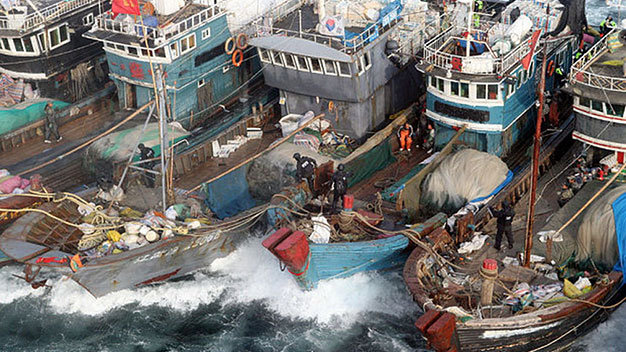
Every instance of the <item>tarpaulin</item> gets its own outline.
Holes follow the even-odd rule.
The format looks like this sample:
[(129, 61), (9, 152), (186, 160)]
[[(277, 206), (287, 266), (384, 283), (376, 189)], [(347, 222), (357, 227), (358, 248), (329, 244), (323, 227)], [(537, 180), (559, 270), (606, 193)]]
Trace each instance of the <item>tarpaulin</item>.
[(619, 258), (613, 270), (623, 271), (626, 266), (626, 193), (624, 193), (615, 200), (612, 204), (613, 211), (618, 245), (619, 253)]
[(380, 170), (395, 162), (396, 160), (392, 153), (389, 137), (379, 145), (373, 148), (367, 152), (352, 160), (345, 165), (346, 170), (352, 173), (352, 175), (349, 179), (348, 186), (351, 187), (363, 180), (367, 179)]
[(233, 216), (241, 212), (249, 209), (255, 206), (255, 202), (249, 192), (248, 184), (246, 177), (248, 165), (241, 167), (230, 173), (208, 184), (204, 184), (202, 188), (206, 196), (205, 203), (218, 218), (222, 219)]
[(485, 196), (476, 198), (470, 201), (469, 203), (481, 202), (481, 201), (485, 200), (494, 195), (498, 193), (507, 185), (511, 182), (514, 176), (513, 172), (509, 170), (507, 173), (507, 176), (505, 180), (489, 194)]
[[(25, 102), (14, 106), (10, 108), (0, 108), (0, 135), (2, 135), (16, 130), (31, 123), (42, 119), (45, 115), (44, 109), (48, 101), (46, 100), (42, 100), (33, 103)], [(61, 101), (52, 101), (54, 108), (59, 110), (71, 105)]]

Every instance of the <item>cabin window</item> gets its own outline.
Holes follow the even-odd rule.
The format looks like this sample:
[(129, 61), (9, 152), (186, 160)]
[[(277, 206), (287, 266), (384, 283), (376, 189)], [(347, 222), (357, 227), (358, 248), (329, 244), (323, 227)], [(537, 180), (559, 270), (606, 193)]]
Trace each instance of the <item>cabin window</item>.
[(104, 45), (106, 47), (110, 48), (114, 48), (114, 45), (113, 44), (109, 42), (105, 42)]
[(195, 26), (199, 24), (200, 20), (198, 15), (197, 15), (193, 17), (193, 25)]
[(129, 47), (131, 46), (127, 47), (128, 53), (129, 54), (134, 56), (138, 56), (138, 52), (137, 48), (133, 47)]
[(266, 63), (270, 63), (270, 58), (268, 50), (260, 48), (258, 50), (259, 52), (259, 56), (261, 61)]
[(469, 84), (467, 83), (461, 83), (460, 86), (460, 96), (464, 98), (469, 98)]
[(350, 67), (348, 63), (342, 62), (338, 62), (338, 67), (339, 75), (342, 76), (349, 77), (351, 76), (350, 71)]
[(521, 80), (522, 82), (526, 82), (528, 77), (528, 74), (526, 70), (522, 70), (521, 73), (521, 78), (522, 76)]
[(196, 47), (196, 38), (195, 33), (180, 40), (180, 45), (181, 43), (180, 50), (181, 48), (180, 53), (182, 55), (192, 50)]
[(532, 76), (534, 73), (535, 66), (535, 62), (533, 61), (531, 61), (528, 71), (529, 73), (529, 77), (533, 77)]
[[(38, 41), (40, 49), (42, 52), (46, 50), (46, 42), (44, 38), (44, 33), (39, 33), (37, 36)], [(110, 45), (109, 43), (105, 43), (105, 46)]]
[(170, 49), (170, 54), (172, 59), (179, 57), (178, 42), (174, 42), (169, 45)]
[(121, 51), (125, 51), (125, 46), (121, 45), (117, 45), (116, 43), (115, 48), (115, 49)]
[(20, 38), (14, 38), (13, 41), (14, 46), (15, 50), (15, 51), (20, 52), (25, 52), (24, 47)]
[(482, 84), (477, 84), (476, 87), (476, 99), (486, 99), (487, 97), (486, 85)]
[(273, 63), (278, 66), (283, 66), (283, 63), (281, 53), (276, 51), (272, 51), (272, 55)]
[(323, 68), (322, 68), (320, 59), (314, 58), (309, 58), (311, 66), (311, 71), (315, 73), (323, 73)]
[(365, 69), (364, 69), (362, 57), (361, 58), (357, 58), (356, 62), (358, 75), (360, 75), (364, 73)]
[(431, 87), (436, 87), (436, 78), (433, 76), (429, 76), (429, 82)]
[(202, 31), (202, 39), (204, 40), (210, 37), (211, 35), (211, 28), (207, 28)]
[(579, 100), (579, 104), (580, 106), (586, 108), (584, 109), (589, 109), (589, 108), (591, 104), (591, 100), (585, 97), (580, 97)]
[(192, 28), (193, 26), (193, 18), (191, 18), (187, 20), (186, 23), (186, 27), (188, 28)]
[(203, 87), (205, 84), (205, 80), (203, 79), (199, 79), (201, 80), (198, 80), (197, 84), (198, 88)]
[(299, 70), (306, 71), (308, 72), (309, 71), (308, 62), (306, 58), (307, 57), (297, 56), (296, 55), (297, 61), (297, 65)]
[(166, 56), (165, 51), (163, 47), (156, 49), (152, 52), (154, 53), (156, 57), (165, 58)]
[(498, 97), (498, 85), (493, 84), (489, 84), (491, 85), (488, 85), (488, 99), (492, 100), (496, 100)]
[(91, 13), (88, 14), (82, 18), (82, 22), (84, 26), (92, 25), (94, 22), (94, 15)]
[(68, 27), (66, 23), (62, 25), (48, 31), (50, 47), (51, 50), (61, 46), (65, 44), (70, 41), (68, 33)]
[(453, 96), (459, 96), (459, 82), (450, 82), (450, 94)]
[(202, 12), (201, 14), (200, 12), (200, 20), (201, 22), (205, 22), (207, 18), (206, 16), (207, 16), (206, 12)]
[(148, 55), (148, 50), (146, 49), (141, 49), (141, 55), (145, 57), (148, 57), (149, 53)]
[(2, 42), (4, 46), (5, 50), (10, 50), (10, 46), (9, 42), (7, 38), (2, 38)]
[(337, 70), (334, 61), (324, 60), (323, 61), (325, 74), (330, 75), (337, 75)]
[[(619, 117), (623, 117), (624, 113), (625, 107), (624, 105), (613, 104), (609, 105), (607, 103), (607, 113), (610, 115)], [(611, 108), (612, 106), (612, 110)]]
[(444, 80), (440, 78), (437, 78), (437, 87), (439, 91), (444, 92)]
[(3, 41), (0, 40), (0, 49), (4, 50), (5, 49), (4, 46)]
[(370, 52), (366, 52), (361, 58), (364, 69), (367, 70), (371, 67), (372, 63), (371, 62)]
[(604, 113), (603, 104), (602, 102), (596, 100), (592, 100), (592, 109), (596, 111)]
[(292, 69), (296, 69), (297, 68), (296, 63), (296, 61), (293, 55), (289, 54), (283, 54), (283, 58), (284, 60), (285, 66)]
[(508, 93), (507, 94), (507, 98), (514, 94), (516, 90), (515, 84), (508, 83), (510, 84), (507, 84)]
[(522, 81), (522, 75), (521, 71), (518, 71), (516, 75), (517, 81), (516, 87), (518, 90), (521, 86), (523, 82)]

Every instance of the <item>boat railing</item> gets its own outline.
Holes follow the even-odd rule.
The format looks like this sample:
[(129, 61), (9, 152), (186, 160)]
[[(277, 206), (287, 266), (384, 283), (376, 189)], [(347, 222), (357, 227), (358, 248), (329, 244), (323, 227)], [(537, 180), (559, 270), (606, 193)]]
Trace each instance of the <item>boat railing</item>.
[[(41, 24), (55, 20), (70, 12), (89, 4), (101, 2), (105, 2), (102, 0), (63, 0), (65, 1), (60, 1), (47, 7), (29, 14), (7, 14), (0, 16), (0, 29), (4, 29), (26, 31), (31, 29)], [(28, 7), (24, 6), (22, 8), (25, 13)]]
[(215, 5), (211, 5), (206, 8), (175, 23), (156, 27), (147, 26), (141, 23), (141, 20), (136, 21), (126, 21), (112, 18), (110, 14), (104, 13), (96, 17), (94, 29), (130, 35), (142, 38), (145, 36), (150, 39), (154, 39), (158, 44), (169, 39), (189, 32), (212, 20), (217, 16), (223, 13), (222, 9)]
[[(266, 36), (273, 35), (293, 37), (298, 37), (329, 46), (346, 53), (356, 52), (364, 47), (369, 43), (375, 40), (383, 33), (402, 21), (399, 12), (390, 12), (374, 23), (360, 23), (365, 29), (350, 39), (310, 32), (290, 30), (274, 27), (270, 24), (266, 24), (260, 19), (254, 22), (255, 31), (258, 36)], [(267, 16), (272, 18), (275, 21), (298, 9), (305, 2), (301, 0), (294, 0), (285, 3)], [(359, 23), (351, 23), (351, 25), (359, 25)]]
[(499, 58), (491, 51), (490, 45), (486, 42), (479, 40), (470, 40), (470, 42), (484, 45), (492, 56), (470, 55), (472, 56), (450, 54), (444, 51), (447, 45), (450, 40), (458, 40), (463, 41), (468, 40), (463, 35), (467, 28), (458, 27), (452, 26), (433, 39), (426, 43), (424, 50), (424, 60), (432, 65), (448, 70), (454, 70), (470, 74), (479, 74), (483, 75), (498, 74), (504, 73), (519, 63), (521, 59), (530, 52), (530, 43), (526, 38), (510, 52), (503, 57)]
[(582, 84), (597, 88), (622, 92), (626, 92), (626, 78), (622, 77), (608, 76), (592, 72), (591, 66), (599, 57), (609, 50), (607, 43), (608, 37), (620, 30), (614, 28), (599, 41), (595, 44), (572, 65), (570, 76), (570, 83)]

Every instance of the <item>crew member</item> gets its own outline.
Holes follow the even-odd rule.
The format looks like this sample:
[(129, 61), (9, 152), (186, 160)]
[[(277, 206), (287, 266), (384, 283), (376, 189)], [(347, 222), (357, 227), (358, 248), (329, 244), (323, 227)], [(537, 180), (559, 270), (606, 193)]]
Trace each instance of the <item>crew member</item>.
[(555, 78), (557, 86), (557, 88), (561, 87), (562, 86), (564, 81), (565, 81), (565, 75), (563, 70), (559, 65), (555, 70)]
[(475, 12), (482, 12), (483, 8), (483, 4), (484, 5), (482, 0), (478, 0), (474, 2)]
[(412, 126), (407, 122), (397, 130), (397, 137), (399, 138), (400, 144), (400, 151), (402, 151), (406, 148), (409, 152), (411, 151), (412, 143), (412, 136), (414, 136), (414, 131)]
[(53, 102), (48, 102), (44, 110), (45, 111), (45, 115), (44, 134), (45, 138), (44, 143), (51, 143), (50, 136), (51, 138), (51, 134), (55, 136), (57, 142), (61, 141), (62, 137), (59, 134), (58, 130), (57, 117), (57, 113), (53, 106)]
[(306, 156), (302, 156), (298, 153), (294, 153), (293, 157), (296, 161), (296, 180), (300, 181), (305, 178), (311, 192), (314, 193), (314, 182), (315, 170), (317, 167), (316, 161), (312, 158)]
[(427, 134), (424, 140), (424, 149), (426, 149), (428, 153), (431, 153), (433, 149), (435, 140), (435, 130), (432, 124), (430, 122), (427, 127)]
[(499, 251), (501, 247), (502, 238), (503, 234), (506, 234), (509, 249), (513, 248), (514, 241), (512, 231), (512, 223), (515, 213), (508, 201), (504, 201), (501, 210), (495, 210), (491, 207), (489, 208), (492, 213), (497, 219), (497, 231), (495, 243), (494, 248)]
[(568, 201), (574, 197), (574, 193), (570, 187), (566, 184), (563, 184), (561, 192), (557, 192), (558, 197), (559, 195), (558, 201), (557, 201), (560, 207), (563, 207)]
[(606, 19), (601, 22), (600, 27), (600, 31), (602, 35), (606, 35), (608, 33), (614, 28), (616, 27), (616, 23), (613, 20), (612, 16), (609, 15)]
[[(155, 156), (154, 150), (147, 148), (142, 142), (138, 146), (140, 153), (140, 160), (143, 161), (153, 159)], [(150, 188), (154, 188), (155, 184), (155, 178), (154, 174), (150, 173), (151, 172), (144, 171), (144, 178), (146, 186)], [(140, 164), (140, 167), (150, 170), (154, 167), (155, 161), (147, 161)]]
[(342, 210), (344, 206), (343, 202), (343, 198), (347, 191), (348, 187), (348, 178), (353, 175), (349, 172), (345, 171), (345, 168), (343, 164), (339, 164), (336, 171), (332, 174), (333, 192), (333, 200), (331, 209), (331, 213), (335, 213), (336, 211), (337, 202), (341, 199)]

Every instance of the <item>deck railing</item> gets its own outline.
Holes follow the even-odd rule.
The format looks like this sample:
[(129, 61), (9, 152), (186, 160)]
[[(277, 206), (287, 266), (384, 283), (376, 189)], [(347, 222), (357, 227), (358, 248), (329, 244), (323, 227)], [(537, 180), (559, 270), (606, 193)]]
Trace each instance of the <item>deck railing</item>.
[[(17, 15), (5, 14), (0, 17), (0, 29), (4, 29), (26, 31), (46, 22), (51, 22), (61, 17), (66, 14), (86, 5), (93, 4), (100, 2), (104, 3), (106, 0), (62, 0), (45, 8), (27, 15)], [(26, 12), (29, 8), (25, 6), (20, 7)]]
[(456, 55), (444, 52), (445, 47), (450, 40), (468, 40), (461, 34), (467, 30), (466, 28), (453, 26), (448, 29), (427, 43), (424, 48), (424, 59), (429, 63), (441, 68), (448, 70), (454, 70), (470, 74), (479, 74), (483, 75), (502, 74), (506, 72), (520, 62), (520, 60), (530, 52), (530, 45), (528, 38), (524, 38), (521, 43), (510, 52), (503, 57), (497, 58), (491, 51), (489, 44), (485, 42), (477, 40), (470, 40), (471, 43), (483, 44), (493, 56), (491, 57)]
[[(373, 24), (362, 23), (364, 30), (353, 38), (347, 39), (315, 33), (282, 29), (265, 24), (261, 18), (253, 23), (255, 30), (255, 35), (260, 36), (264, 36), (275, 35), (291, 37), (298, 37), (318, 43), (329, 46), (346, 53), (355, 52), (359, 50), (375, 39), (381, 34), (401, 21), (400, 13), (395, 14), (391, 13), (383, 17)], [(294, 0), (283, 3), (265, 16), (270, 18), (275, 22), (292, 13), (305, 4), (306, 0)]]
[(613, 29), (599, 41), (594, 45), (572, 65), (572, 67), (569, 79), (572, 84), (582, 84), (597, 88), (621, 92), (626, 92), (626, 78), (602, 75), (592, 72), (591, 66), (599, 57), (609, 50), (607, 43), (607, 38), (613, 34), (618, 33), (619, 29)]
[(127, 22), (111, 18), (110, 14), (105, 13), (97, 16), (94, 26), (94, 29), (134, 36), (141, 38), (145, 36), (156, 41), (157, 45), (176, 36), (189, 32), (210, 21), (220, 14), (224, 13), (222, 9), (214, 4), (205, 9), (178, 21), (178, 22), (164, 26), (152, 27), (142, 24), (140, 20), (136, 22)]

